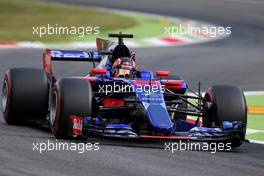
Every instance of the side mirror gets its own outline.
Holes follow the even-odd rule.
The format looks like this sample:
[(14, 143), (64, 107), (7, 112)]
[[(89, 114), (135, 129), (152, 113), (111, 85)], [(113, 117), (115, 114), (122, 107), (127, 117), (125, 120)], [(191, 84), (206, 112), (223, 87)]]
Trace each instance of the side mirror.
[(105, 75), (107, 71), (106, 70), (105, 68), (95, 68), (91, 69), (91, 72), (90, 73), (94, 75), (100, 75), (98, 74)]
[(157, 72), (156, 70), (156, 76), (159, 77), (167, 77), (171, 75), (170, 71), (162, 71), (158, 70)]

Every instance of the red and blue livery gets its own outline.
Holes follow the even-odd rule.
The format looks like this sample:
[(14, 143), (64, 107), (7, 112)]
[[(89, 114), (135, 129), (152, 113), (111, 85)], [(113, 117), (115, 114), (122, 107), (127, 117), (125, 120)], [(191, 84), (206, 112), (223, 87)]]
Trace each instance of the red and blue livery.
[[(181, 139), (210, 142), (215, 141), (231, 142), (233, 147), (239, 147), (244, 140), (247, 122), (247, 106), (243, 92), (239, 87), (231, 85), (215, 85), (208, 89), (205, 94), (197, 93), (189, 89), (186, 82), (179, 76), (171, 76), (169, 71), (156, 71), (140, 70), (137, 66), (135, 53), (124, 44), (123, 38), (133, 38), (132, 34), (109, 34), (109, 36), (119, 38), (117, 43), (97, 38), (97, 51), (46, 50), (43, 56), (43, 69), (33, 68), (12, 68), (7, 71), (4, 78), (2, 96), (2, 107), (5, 120), (8, 124), (25, 124), (34, 123), (49, 127), (56, 138), (66, 139), (73, 138), (86, 138), (92, 135), (99, 135), (105, 137), (128, 139), (171, 140)], [(81, 76), (56, 78), (52, 70), (53, 61), (75, 61), (94, 63), (91, 71), (87, 75)]]

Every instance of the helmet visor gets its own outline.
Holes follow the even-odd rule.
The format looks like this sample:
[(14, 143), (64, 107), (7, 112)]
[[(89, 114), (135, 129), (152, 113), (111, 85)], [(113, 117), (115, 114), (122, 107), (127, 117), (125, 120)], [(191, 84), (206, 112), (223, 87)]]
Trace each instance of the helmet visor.
[(116, 73), (118, 77), (131, 77), (131, 72), (132, 74), (131, 70), (119, 68), (120, 69), (116, 69)]

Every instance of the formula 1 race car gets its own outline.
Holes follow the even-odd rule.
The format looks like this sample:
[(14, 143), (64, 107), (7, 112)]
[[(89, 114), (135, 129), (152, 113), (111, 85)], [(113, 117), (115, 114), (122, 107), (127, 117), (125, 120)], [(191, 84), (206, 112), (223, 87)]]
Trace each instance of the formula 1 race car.
[[(43, 69), (33, 68), (12, 68), (7, 71), (4, 78), (2, 96), (2, 107), (5, 121), (9, 124), (24, 124), (33, 123), (49, 126), (54, 136), (61, 139), (78, 138), (86, 138), (90, 135), (99, 135), (105, 137), (136, 139), (167, 140), (177, 140), (181, 139), (210, 142), (215, 141), (231, 142), (233, 147), (238, 147), (245, 139), (247, 120), (247, 107), (244, 95), (241, 89), (237, 86), (223, 85), (212, 86), (202, 95), (199, 88), (197, 93), (189, 89), (185, 81), (179, 76), (171, 76), (169, 71), (156, 71), (155, 75), (150, 71), (138, 69), (134, 52), (130, 51), (124, 43), (122, 38), (133, 38), (132, 34), (109, 34), (109, 37), (119, 38), (117, 43), (97, 38), (97, 51), (46, 50), (43, 56)], [(93, 67), (88, 75), (82, 76), (58, 78), (52, 73), (52, 61), (77, 61), (93, 63)]]

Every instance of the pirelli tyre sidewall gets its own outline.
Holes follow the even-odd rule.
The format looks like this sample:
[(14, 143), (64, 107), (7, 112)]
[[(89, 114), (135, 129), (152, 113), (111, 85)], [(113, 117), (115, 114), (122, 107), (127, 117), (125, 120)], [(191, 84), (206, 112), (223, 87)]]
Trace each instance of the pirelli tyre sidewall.
[(27, 123), (26, 119), (27, 120), (33, 120), (36, 118), (46, 118), (47, 113), (48, 109), (48, 81), (45, 73), (42, 69), (32, 68), (14, 68), (8, 70), (5, 74), (3, 83), (2, 94), (2, 109), (4, 118), (7, 124), (16, 124)]
[(72, 132), (73, 124), (69, 117), (73, 115), (81, 117), (90, 117), (92, 113), (92, 89), (89, 81), (83, 79), (75, 78), (62, 78), (56, 82), (52, 91), (51, 101), (50, 106), (50, 117), (51, 129), (54, 136), (59, 139), (68, 139), (73, 137)]
[(10, 111), (10, 94), (11, 92), (10, 79), (11, 81), (9, 71), (7, 71), (4, 77), (3, 85), (2, 90), (2, 110), (4, 117), (5, 121), (9, 124), (13, 121), (11, 117), (12, 117)]
[(221, 85), (216, 85), (218, 86), (213, 86), (206, 92), (205, 97), (204, 96), (206, 102), (211, 102), (212, 104), (211, 108), (208, 110), (207, 115), (204, 120), (204, 125), (207, 126), (212, 127), (216, 126), (220, 127), (224, 121), (239, 121), (244, 123), (245, 124), (244, 135), (240, 137), (244, 140), (245, 136), (247, 121), (247, 107), (245, 97), (242, 90), (238, 87), (237, 86)]

